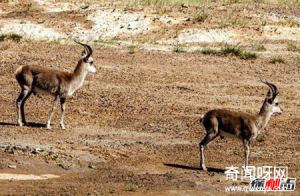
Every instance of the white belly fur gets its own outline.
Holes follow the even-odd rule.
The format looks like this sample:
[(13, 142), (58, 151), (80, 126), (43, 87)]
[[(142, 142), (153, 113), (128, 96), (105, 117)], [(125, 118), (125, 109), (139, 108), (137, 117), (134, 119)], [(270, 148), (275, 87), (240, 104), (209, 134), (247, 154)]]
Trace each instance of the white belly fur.
[(220, 135), (226, 138), (239, 139), (235, 134), (228, 133), (220, 130), (219, 132), (219, 136)]

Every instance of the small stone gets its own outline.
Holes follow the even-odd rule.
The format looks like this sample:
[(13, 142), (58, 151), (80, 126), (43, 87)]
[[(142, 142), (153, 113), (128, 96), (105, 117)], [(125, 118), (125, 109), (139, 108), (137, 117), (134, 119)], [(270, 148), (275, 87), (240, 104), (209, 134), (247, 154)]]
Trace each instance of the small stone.
[(188, 4), (184, 3), (180, 6), (183, 8), (188, 8), (189, 7)]
[(66, 164), (60, 163), (58, 166), (62, 167), (63, 169), (67, 170), (71, 169), (69, 168), (71, 167)]
[(41, 151), (41, 149), (39, 148), (35, 148), (35, 151)]
[(115, 190), (110, 190), (109, 192), (111, 193), (115, 193)]
[(15, 165), (8, 165), (8, 168), (12, 169), (16, 169), (18, 167)]
[(89, 5), (83, 5), (79, 7), (81, 8), (79, 9), (85, 9), (89, 8)]
[(34, 154), (40, 154), (43, 150), (40, 149), (40, 148), (36, 148), (31, 152)]
[(11, 146), (7, 146), (4, 151), (5, 152), (12, 154), (14, 154), (14, 151), (12, 147)]

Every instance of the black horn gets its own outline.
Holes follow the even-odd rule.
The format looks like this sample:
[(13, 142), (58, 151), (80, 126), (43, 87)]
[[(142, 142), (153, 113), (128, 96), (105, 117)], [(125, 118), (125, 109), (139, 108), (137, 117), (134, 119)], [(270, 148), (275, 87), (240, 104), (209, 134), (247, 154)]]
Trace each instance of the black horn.
[(91, 55), (93, 51), (91, 47), (89, 45), (85, 44), (75, 41), (76, 43), (81, 45), (84, 46), (87, 52), (87, 57), (88, 59)]
[(272, 99), (274, 100), (278, 94), (278, 91), (276, 86), (272, 83), (267, 81), (260, 78), (261, 82), (269, 86), (272, 91)]

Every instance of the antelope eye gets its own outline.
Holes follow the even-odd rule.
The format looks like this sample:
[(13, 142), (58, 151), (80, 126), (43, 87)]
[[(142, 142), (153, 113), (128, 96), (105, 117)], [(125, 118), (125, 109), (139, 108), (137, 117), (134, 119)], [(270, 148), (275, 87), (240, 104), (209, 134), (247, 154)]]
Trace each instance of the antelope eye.
[(278, 106), (278, 102), (276, 102), (275, 105)]
[(93, 61), (91, 61), (90, 64), (93, 64)]

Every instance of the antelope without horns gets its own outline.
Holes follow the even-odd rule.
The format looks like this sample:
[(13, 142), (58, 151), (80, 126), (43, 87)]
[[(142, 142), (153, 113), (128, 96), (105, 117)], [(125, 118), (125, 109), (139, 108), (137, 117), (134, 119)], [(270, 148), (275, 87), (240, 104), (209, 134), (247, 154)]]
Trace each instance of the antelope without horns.
[(207, 170), (205, 166), (204, 159), (204, 150), (206, 145), (214, 139), (219, 136), (222, 138), (224, 137), (241, 139), (243, 143), (245, 156), (244, 159), (244, 169), (246, 169), (248, 164), (248, 158), (250, 151), (249, 149), (250, 141), (256, 138), (261, 132), (267, 124), (271, 117), (272, 113), (277, 113), (281, 114), (282, 110), (278, 104), (278, 98), (277, 100), (278, 91), (276, 86), (270, 82), (264, 81), (261, 78), (261, 82), (269, 86), (270, 89), (267, 94), (259, 113), (255, 115), (246, 113), (233, 111), (222, 109), (211, 110), (204, 115), (200, 120), (207, 132), (205, 137), (200, 143), (200, 166), (203, 170)]
[(58, 99), (60, 99), (61, 107), (61, 116), (60, 125), (62, 129), (65, 129), (64, 118), (65, 104), (66, 98), (72, 96), (74, 92), (80, 88), (83, 84), (87, 73), (96, 73), (96, 68), (93, 62), (93, 58), (91, 57), (93, 50), (89, 45), (74, 41), (84, 47), (84, 50), (82, 54), (81, 58), (78, 62), (76, 67), (73, 72), (67, 72), (48, 68), (40, 66), (21, 66), (16, 70), (15, 75), (16, 79), (19, 84), (21, 88), (21, 92), (16, 102), (17, 106), (17, 113), (18, 123), (20, 126), (27, 125), (25, 117), (24, 106), (27, 99), (33, 94), (49, 94), (55, 97), (54, 98), (52, 109), (46, 125), (47, 129), (51, 129), (51, 120), (54, 113), (54, 110), (56, 107)]

